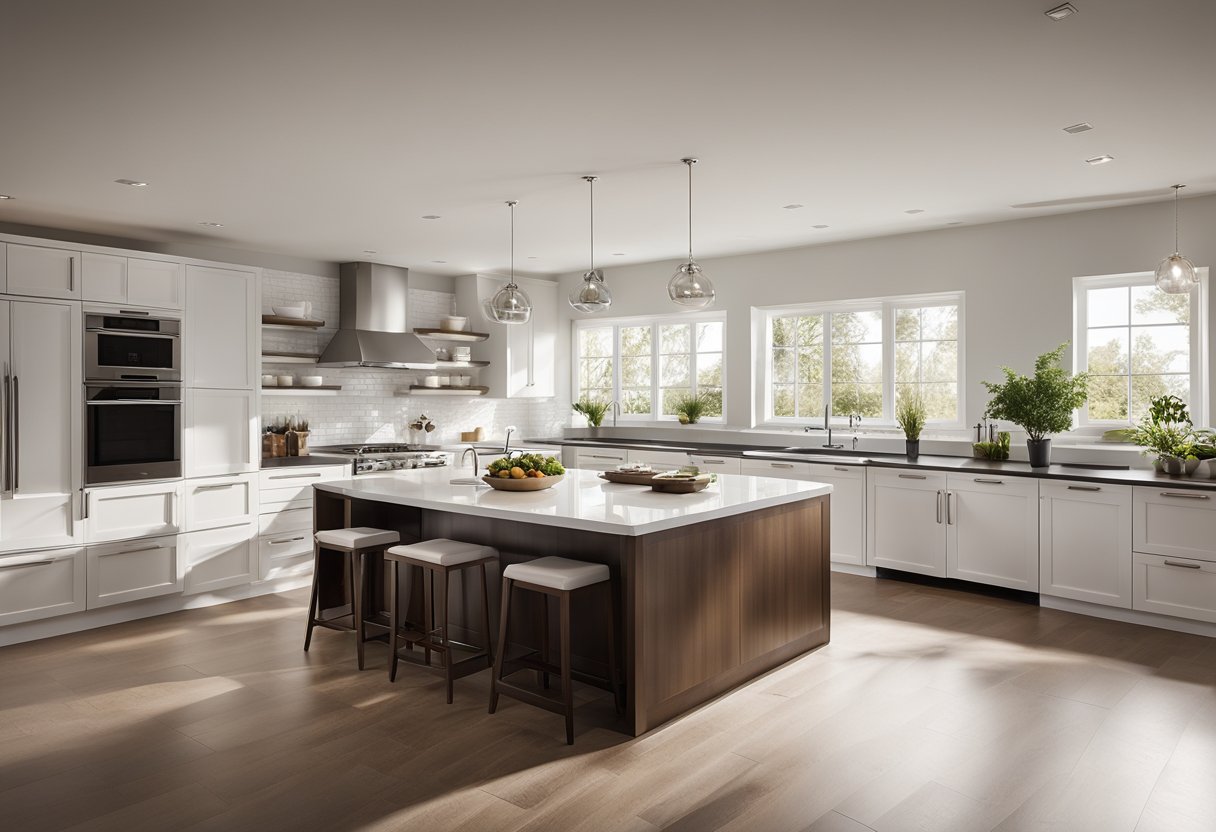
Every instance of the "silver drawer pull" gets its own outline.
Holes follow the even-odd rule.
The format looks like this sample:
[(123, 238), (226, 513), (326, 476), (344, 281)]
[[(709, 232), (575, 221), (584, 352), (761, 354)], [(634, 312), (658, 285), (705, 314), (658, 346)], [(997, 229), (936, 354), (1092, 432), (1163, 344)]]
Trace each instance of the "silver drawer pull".
[(119, 551), (104, 553), (104, 556), (109, 556), (121, 554), (129, 554), (147, 552), (161, 549), (166, 547), (159, 545), (154, 545), (133, 549), (123, 549)]
[(598, 459), (618, 461), (624, 461), (624, 457), (622, 456), (603, 455), (593, 454), (588, 454), (588, 458), (594, 459)]
[(323, 475), (315, 471), (310, 473), (303, 473), (283, 475), (273, 475), (268, 478), (270, 479), (285, 479), (308, 478), (316, 478)]
[(1201, 565), (1194, 563), (1185, 563), (1168, 560), (1163, 561), (1164, 565), (1174, 567), (1190, 569), (1201, 569)]
[(840, 466), (833, 466), (833, 470), (844, 472), (848, 472), (850, 469), (846, 467)]
[(792, 463), (771, 463), (771, 467), (775, 468), (784, 469), (791, 469), (795, 467)]
[(196, 491), (213, 490), (231, 488), (239, 484), (235, 482), (230, 483), (201, 485), (196, 486)]
[(304, 535), (287, 539), (275, 540), (269, 541), (269, 545), (281, 545), (293, 542), (301, 541), (307, 539)]
[(721, 465), (725, 464), (725, 460), (721, 459), (703, 459), (700, 464), (711, 465)]
[(998, 479), (984, 478), (973, 478), (973, 482), (977, 483), (988, 484), (1003, 484), (1003, 480)]
[(1164, 497), (1206, 500), (1210, 500), (1210, 495), (1205, 494), (1178, 492), (1170, 492), (1164, 491), (1159, 494)]
[(29, 567), (49, 565), (56, 561), (50, 560), (40, 560), (4, 565), (0, 565), (0, 571)]
[(909, 474), (899, 473), (898, 478), (908, 479), (923, 480), (927, 479), (927, 475), (913, 474)]
[(1087, 492), (1100, 492), (1102, 489), (1098, 486), (1087, 486), (1069, 485), (1066, 489)]

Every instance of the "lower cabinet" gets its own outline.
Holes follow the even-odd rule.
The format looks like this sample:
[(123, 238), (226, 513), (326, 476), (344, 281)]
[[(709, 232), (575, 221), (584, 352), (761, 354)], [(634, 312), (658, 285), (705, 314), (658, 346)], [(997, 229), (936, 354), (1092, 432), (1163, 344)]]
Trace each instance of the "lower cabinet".
[(1039, 483), (1036, 478), (965, 474), (950, 474), (947, 478), (946, 511), (946, 577), (1032, 592), (1039, 592)]
[(1128, 609), (1132, 608), (1133, 561), (1132, 556), (1132, 489), (1127, 486), (1047, 480), (1040, 482), (1039, 530), (1040, 594)]
[(0, 626), (20, 623), (84, 610), (86, 606), (85, 549), (77, 547), (22, 554), (0, 556)]
[(1202, 560), (1216, 561), (1216, 492), (1204, 490), (1136, 486), (1133, 490), (1133, 550), (1141, 553)]
[(1216, 623), (1216, 563), (1212, 562), (1140, 553), (1134, 553), (1132, 582), (1133, 598), (1132, 607), (1136, 610)]
[(178, 481), (122, 486), (106, 486), (88, 489), (85, 494), (85, 542), (93, 543), (176, 533), (181, 529), (180, 511), (182, 483)]
[(833, 490), (830, 496), (830, 525), (831, 547), (830, 557), (833, 562), (857, 565), (866, 565), (867, 472), (864, 466), (824, 464), (808, 464), (808, 479), (833, 485)]
[(689, 464), (696, 466), (709, 473), (732, 474), (739, 474), (741, 470), (741, 459), (736, 457), (689, 454)]
[(948, 477), (943, 473), (928, 471), (906, 471), (872, 468), (867, 475), (868, 504), (867, 519), (867, 565), (941, 577), (946, 577), (946, 544), (945, 501)]
[(259, 556), (262, 580), (296, 577), (312, 574), (314, 552), (311, 524), (308, 528), (286, 531), (276, 534), (264, 535), (259, 538)]
[(647, 465), (657, 470), (668, 470), (677, 469), (683, 466), (689, 465), (689, 455), (684, 452), (634, 449), (628, 451), (628, 463), (638, 465)]
[(164, 595), (178, 593), (182, 590), (184, 570), (179, 569), (179, 536), (173, 535), (92, 546), (86, 547), (87, 565), (87, 608), (91, 609)]
[(251, 583), (258, 578), (258, 544), (257, 529), (254, 523), (248, 522), (241, 525), (190, 532), (180, 536), (182, 557), (185, 566), (184, 593), (188, 595)]
[(612, 470), (628, 462), (628, 453), (625, 449), (576, 447), (574, 451), (574, 468), (601, 471)]
[(239, 475), (187, 480), (184, 484), (185, 529), (191, 532), (250, 523), (256, 520), (259, 507), (258, 475), (253, 472)]

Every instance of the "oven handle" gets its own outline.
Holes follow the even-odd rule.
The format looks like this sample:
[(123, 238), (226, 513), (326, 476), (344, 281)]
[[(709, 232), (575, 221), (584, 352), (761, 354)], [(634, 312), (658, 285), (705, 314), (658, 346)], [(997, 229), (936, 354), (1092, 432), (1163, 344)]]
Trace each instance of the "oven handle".
[(11, 442), (9, 411), (10, 402), (9, 389), (10, 383), (9, 366), (7, 362), (3, 365), (3, 385), (0, 394), (0, 468), (3, 468), (0, 472), (0, 491), (5, 494), (9, 493), (10, 472), (9, 457)]
[(109, 406), (120, 405), (124, 406), (139, 405), (178, 405), (183, 404), (181, 400), (139, 399), (121, 399), (118, 400), (87, 401), (86, 406)]
[(12, 475), (12, 491), (14, 495), (19, 488), (20, 442), (19, 438), (20, 416), (19, 377), (14, 373), (12, 377), (12, 410), (13, 416), (12, 420), (13, 426), (11, 441)]
[(107, 334), (114, 333), (132, 337), (155, 338), (167, 338), (176, 339), (180, 338), (180, 334), (164, 332), (150, 332), (139, 330), (131, 330), (116, 328), (86, 328), (86, 333)]

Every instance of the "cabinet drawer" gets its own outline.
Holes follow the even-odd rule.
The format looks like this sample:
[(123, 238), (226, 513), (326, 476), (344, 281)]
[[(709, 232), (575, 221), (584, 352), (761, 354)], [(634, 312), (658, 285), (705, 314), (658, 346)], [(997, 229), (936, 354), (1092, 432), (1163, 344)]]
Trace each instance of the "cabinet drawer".
[(104, 487), (87, 490), (85, 496), (85, 541), (89, 543), (136, 538), (177, 532), (179, 528), (179, 510), (181, 482)]
[(185, 566), (184, 594), (193, 594), (246, 584), (256, 579), (257, 559), (257, 530), (253, 523), (182, 534), (182, 555)]
[(276, 535), (288, 532), (297, 532), (301, 530), (307, 530), (310, 534), (313, 524), (313, 511), (311, 506), (300, 508), (287, 508), (277, 511), (263, 513), (259, 518), (259, 535)]
[(83, 548), (74, 548), (0, 557), (0, 625), (7, 625), (85, 610), (85, 560)]
[(187, 531), (196, 531), (237, 525), (251, 522), (258, 512), (259, 507), (257, 481), (254, 473), (232, 477), (223, 477), (186, 481), (184, 486), (185, 526)]
[(350, 470), (347, 465), (324, 465), (320, 466), (304, 466), (264, 469), (259, 472), (259, 484), (261, 489), (291, 488), (310, 485), (314, 483), (349, 478)]
[(313, 541), (311, 531), (301, 531), (259, 537), (259, 549), (261, 573), (263, 579), (267, 580), (288, 577), (294, 577), (311, 574), (313, 566)]
[(90, 609), (152, 597), (180, 592), (182, 588), (182, 577), (179, 571), (178, 548), (178, 537), (176, 535), (87, 547), (87, 607)]
[(1216, 491), (1136, 486), (1133, 490), (1133, 548), (1136, 552), (1211, 561), (1216, 561)]
[(1133, 609), (1208, 622), (1216, 622), (1216, 563), (1203, 561), (1143, 554), (1138, 552), (1134, 554), (1133, 587)]
[(740, 461), (739, 472), (745, 475), (790, 479), (806, 480), (811, 479), (810, 475), (811, 467), (808, 463), (782, 460), (770, 460), (745, 458)]
[(658, 470), (676, 469), (689, 463), (689, 455), (685, 452), (670, 451), (628, 450), (627, 455), (629, 464), (647, 465)]
[(734, 457), (712, 456), (689, 454), (689, 464), (697, 466), (707, 472), (727, 474), (740, 474), (741, 460)]
[(628, 461), (628, 452), (622, 449), (606, 448), (577, 448), (575, 452), (575, 467), (590, 470), (612, 470)]

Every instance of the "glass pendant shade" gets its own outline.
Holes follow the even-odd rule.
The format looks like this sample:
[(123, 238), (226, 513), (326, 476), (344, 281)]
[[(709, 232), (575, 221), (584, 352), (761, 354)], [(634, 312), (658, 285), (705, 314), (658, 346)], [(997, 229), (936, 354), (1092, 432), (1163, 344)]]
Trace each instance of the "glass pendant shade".
[(1166, 293), (1181, 294), (1189, 292), (1198, 284), (1199, 280), (1195, 267), (1191, 261), (1178, 252), (1162, 260), (1156, 269), (1155, 280), (1157, 287)]
[(698, 264), (690, 258), (688, 262), (681, 264), (672, 277), (668, 284), (669, 297), (673, 302), (689, 308), (705, 308), (714, 302), (716, 295), (715, 289)]
[(572, 308), (580, 312), (592, 314), (607, 310), (610, 306), (612, 301), (611, 293), (603, 281), (602, 274), (597, 270), (587, 271), (583, 276), (583, 281), (572, 290), (569, 297), (569, 302)]
[(497, 323), (511, 325), (526, 324), (530, 319), (532, 308), (531, 300), (515, 282), (514, 267), (514, 209), (517, 204), (515, 200), (507, 202), (511, 212), (511, 268), (509, 282), (500, 289), (491, 299), (487, 305), (487, 311), (490, 318)]

